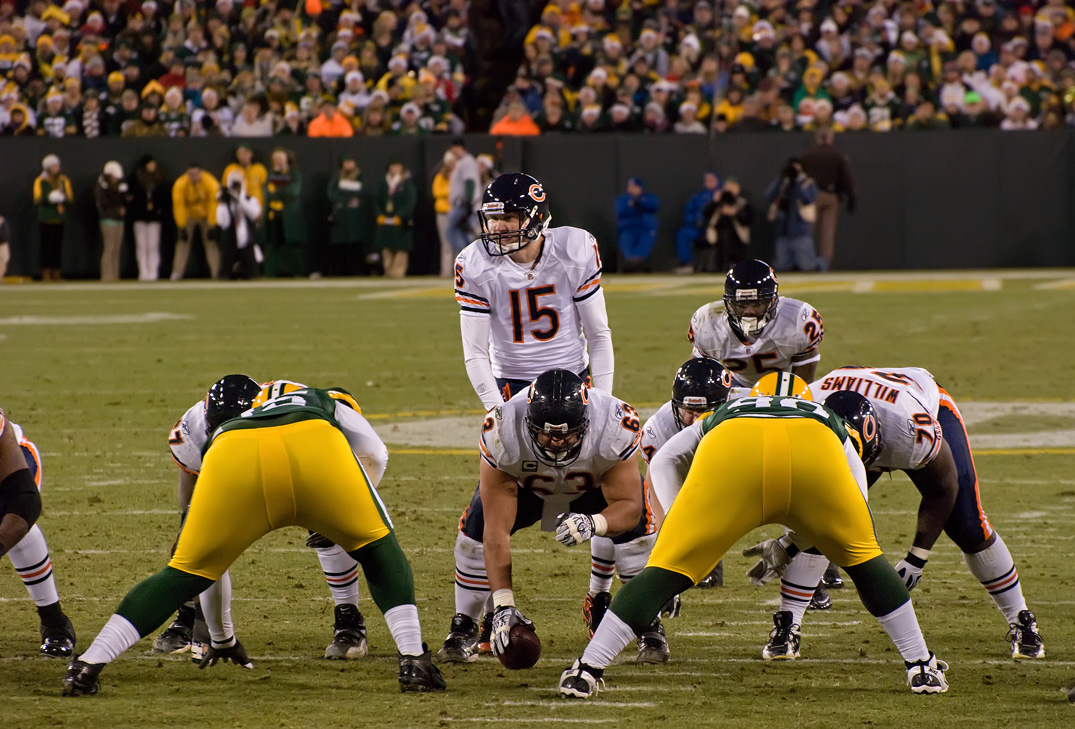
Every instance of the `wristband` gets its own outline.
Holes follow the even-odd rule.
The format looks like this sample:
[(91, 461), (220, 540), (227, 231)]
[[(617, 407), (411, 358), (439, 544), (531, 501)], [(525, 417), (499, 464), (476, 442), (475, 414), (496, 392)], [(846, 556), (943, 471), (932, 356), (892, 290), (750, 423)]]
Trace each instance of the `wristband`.
[(930, 550), (912, 546), (909, 550), (906, 560), (908, 563), (920, 568), (924, 566), (928, 560), (930, 554)]
[(514, 607), (515, 605), (513, 593), (512, 589), (501, 589), (493, 592), (493, 596), (494, 610), (507, 606)]
[(594, 524), (594, 532), (595, 536), (604, 537), (607, 533), (608, 527), (606, 518), (600, 514), (594, 514), (592, 517)]

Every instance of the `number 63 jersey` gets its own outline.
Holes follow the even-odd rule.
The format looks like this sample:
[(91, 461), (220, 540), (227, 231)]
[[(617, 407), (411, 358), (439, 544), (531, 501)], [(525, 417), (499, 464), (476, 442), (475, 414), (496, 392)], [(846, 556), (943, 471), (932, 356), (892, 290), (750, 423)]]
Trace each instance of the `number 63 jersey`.
[(455, 295), (464, 316), (490, 316), (491, 368), (496, 377), (530, 381), (548, 369), (561, 368), (580, 374), (588, 365), (587, 342), (576, 306), (600, 292), (601, 262), (595, 238), (583, 229), (565, 226), (547, 229), (540, 257), (532, 264), (518, 264), (506, 256), (490, 256), (480, 241), (471, 244), (460, 253), (455, 262)]
[(525, 420), (528, 403), (527, 392), (520, 393), (502, 405), (493, 409), (486, 417), (479, 442), (481, 458), (490, 465), (516, 478), (520, 488), (530, 490), (545, 502), (542, 514), (541, 529), (548, 532), (556, 528), (558, 514), (569, 511), (568, 505), (588, 490), (600, 488), (602, 476), (618, 463), (635, 458), (641, 439), (641, 429), (637, 412), (628, 404), (600, 390), (587, 388), (587, 413), (589, 425), (582, 439), (582, 447), (578, 457), (564, 467), (554, 467), (543, 462), (537, 457)]
[(870, 469), (886, 469), (917, 470), (932, 461), (940, 450), (943, 435), (941, 425), (937, 420), (940, 398), (940, 391), (930, 372), (922, 368), (872, 368), (844, 367), (825, 374), (809, 386), (815, 401), (823, 403), (831, 393), (842, 390), (855, 391), (870, 400), (881, 424), (882, 450)]
[(705, 356), (719, 361), (732, 375), (737, 385), (750, 388), (766, 373), (776, 371), (790, 371), (792, 367), (818, 361), (820, 357), (819, 346), (824, 334), (821, 315), (810, 304), (792, 298), (780, 297), (775, 315), (753, 343), (742, 342), (730, 326), (723, 301), (715, 301), (701, 307), (693, 314), (687, 338), (694, 345), (694, 356)]

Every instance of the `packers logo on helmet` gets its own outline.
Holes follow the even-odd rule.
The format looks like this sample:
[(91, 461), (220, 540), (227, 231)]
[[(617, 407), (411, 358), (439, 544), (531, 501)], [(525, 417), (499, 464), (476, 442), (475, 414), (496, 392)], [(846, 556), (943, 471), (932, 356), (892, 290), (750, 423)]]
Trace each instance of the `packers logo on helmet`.
[(764, 375), (754, 386), (750, 392), (750, 396), (793, 397), (812, 401), (813, 399), (809, 386), (803, 379), (789, 372), (775, 372)]
[(252, 406), (255, 408), (263, 405), (267, 402), (283, 395), (300, 390), (309, 389), (305, 385), (291, 381), (283, 380), (276, 380), (263, 387), (254, 400)]

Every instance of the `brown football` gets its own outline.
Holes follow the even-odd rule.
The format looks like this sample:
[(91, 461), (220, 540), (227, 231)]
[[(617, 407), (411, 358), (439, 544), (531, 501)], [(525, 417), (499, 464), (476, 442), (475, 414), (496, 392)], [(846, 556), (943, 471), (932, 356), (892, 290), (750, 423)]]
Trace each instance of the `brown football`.
[(541, 652), (541, 641), (534, 631), (522, 625), (516, 625), (511, 628), (509, 644), (506, 651), (500, 655), (499, 659), (503, 666), (511, 670), (518, 670), (531, 668), (537, 663)]

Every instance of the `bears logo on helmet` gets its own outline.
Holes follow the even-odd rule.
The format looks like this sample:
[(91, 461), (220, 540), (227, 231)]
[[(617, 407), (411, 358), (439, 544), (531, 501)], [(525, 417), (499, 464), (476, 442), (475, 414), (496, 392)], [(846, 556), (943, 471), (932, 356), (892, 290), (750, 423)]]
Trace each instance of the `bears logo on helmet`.
[(723, 298), (730, 326), (741, 337), (751, 339), (757, 338), (775, 316), (779, 299), (777, 277), (771, 267), (763, 261), (754, 259), (737, 263), (728, 273), (726, 278)]
[(883, 447), (882, 431), (875, 409), (869, 399), (854, 391), (842, 390), (830, 394), (824, 403), (825, 407), (843, 419), (848, 426), (849, 433), (855, 443), (864, 465), (868, 468), (876, 461)]
[[(502, 256), (521, 250), (544, 234), (549, 225), (551, 218), (547, 196), (541, 183), (533, 177), (524, 173), (506, 173), (493, 180), (485, 190), (478, 215), (481, 226), (481, 240), (489, 256)], [(518, 227), (513, 227), (515, 220), (496, 227), (505, 229), (492, 230), (495, 222), (504, 220), (509, 215), (518, 217)]]
[(704, 357), (690, 359), (680, 367), (676, 374), (673, 382), (671, 404), (674, 417), (678, 427), (682, 429), (688, 425), (683, 418), (683, 412), (689, 412), (698, 415), (713, 410), (727, 400), (733, 381), (731, 375), (718, 361)]
[(528, 402), (525, 421), (537, 458), (548, 465), (558, 467), (567, 465), (574, 461), (580, 453), (589, 422), (587, 411), (588, 397), (584, 381), (577, 375), (567, 370), (553, 369), (541, 374), (531, 383), (527, 397)]

